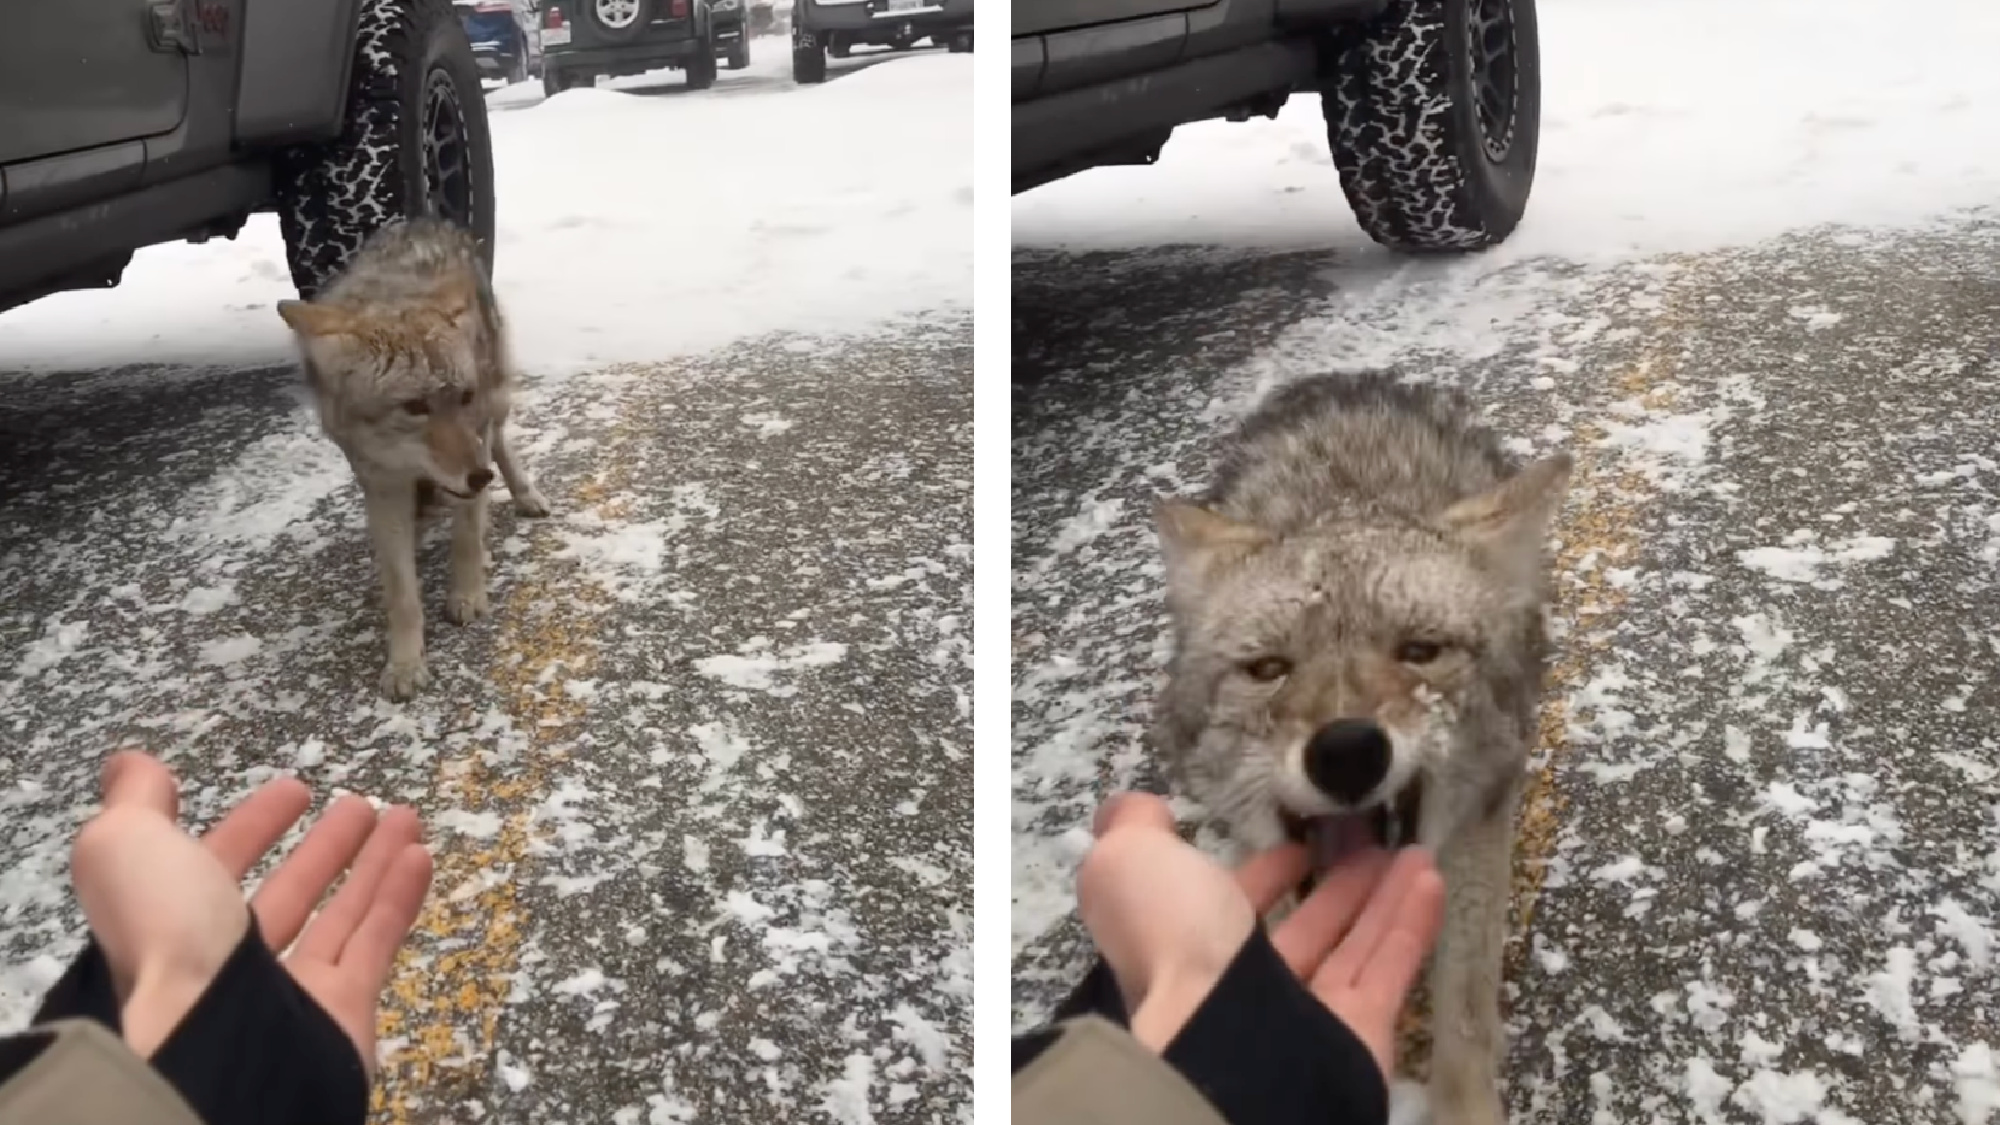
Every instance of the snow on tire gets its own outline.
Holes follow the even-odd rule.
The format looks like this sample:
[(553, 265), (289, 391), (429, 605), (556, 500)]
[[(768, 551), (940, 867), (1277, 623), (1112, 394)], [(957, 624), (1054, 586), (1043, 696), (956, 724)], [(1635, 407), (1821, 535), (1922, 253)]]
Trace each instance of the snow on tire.
[[(494, 226), (493, 168), (484, 96), (466, 37), (448, 0), (362, 0), (343, 133), (332, 141), (287, 150), (277, 166), (277, 210), (293, 280), (303, 298), (311, 298), (337, 274), (369, 235), (393, 221), (439, 211), (468, 227), (479, 241), (491, 267)], [(434, 98), (454, 99), (463, 138), (463, 165), (434, 199), (426, 156), (427, 102)]]
[(1341, 44), (1333, 78), (1321, 93), (1330, 146), (1344, 192), (1363, 230), (1378, 243), (1409, 252), (1463, 252), (1497, 244), (1513, 232), (1525, 210), (1535, 169), (1539, 119), (1539, 58), (1534, 0), (1390, 0), (1380, 15), (1352, 32)]

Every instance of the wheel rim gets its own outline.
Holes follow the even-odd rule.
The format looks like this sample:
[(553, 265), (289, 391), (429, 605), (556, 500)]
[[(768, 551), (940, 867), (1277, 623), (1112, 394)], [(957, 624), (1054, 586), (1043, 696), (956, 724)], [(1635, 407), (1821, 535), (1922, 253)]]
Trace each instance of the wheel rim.
[(422, 127), (423, 168), (427, 200), (435, 213), (469, 229), (473, 227), (470, 145), (465, 117), (455, 86), (448, 73), (438, 70), (431, 72), (426, 85)]
[(611, 29), (621, 29), (629, 26), (637, 19), (639, 8), (639, 0), (595, 0), (595, 11), (601, 23)]
[(1498, 162), (1506, 159), (1514, 138), (1518, 96), (1518, 73), (1516, 31), (1511, 0), (1470, 0), (1467, 10), (1467, 33), (1472, 85), (1483, 146), (1489, 159)]

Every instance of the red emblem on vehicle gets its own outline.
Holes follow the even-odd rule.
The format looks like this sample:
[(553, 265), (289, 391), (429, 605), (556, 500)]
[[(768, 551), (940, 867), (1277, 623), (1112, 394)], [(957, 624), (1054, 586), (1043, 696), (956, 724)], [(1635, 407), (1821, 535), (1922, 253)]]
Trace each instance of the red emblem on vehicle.
[(197, 6), (196, 13), (197, 24), (203, 33), (216, 36), (228, 36), (231, 11), (229, 5), (222, 3), (205, 3)]

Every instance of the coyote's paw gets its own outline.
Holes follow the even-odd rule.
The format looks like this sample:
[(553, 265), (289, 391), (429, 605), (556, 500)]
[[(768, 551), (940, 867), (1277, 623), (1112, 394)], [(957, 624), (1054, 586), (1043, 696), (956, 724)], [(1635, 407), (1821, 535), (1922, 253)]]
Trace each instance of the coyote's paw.
[(432, 677), (423, 659), (419, 657), (412, 660), (399, 661), (391, 660), (386, 666), (380, 679), (382, 691), (391, 699), (397, 701), (408, 700), (430, 685)]
[(515, 510), (522, 516), (532, 518), (546, 518), (551, 512), (548, 502), (538, 489), (531, 487), (520, 494), (516, 494), (513, 499)]
[(467, 625), (487, 615), (490, 605), (487, 591), (481, 586), (469, 590), (449, 592), (445, 609), (447, 618), (454, 624)]

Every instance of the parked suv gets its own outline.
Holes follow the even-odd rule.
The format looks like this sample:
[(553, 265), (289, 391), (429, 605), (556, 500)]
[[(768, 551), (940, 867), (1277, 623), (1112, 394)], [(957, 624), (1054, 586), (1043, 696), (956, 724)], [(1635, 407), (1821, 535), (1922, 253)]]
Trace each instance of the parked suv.
[(471, 45), (481, 77), (514, 83), (526, 81), (541, 74), (540, 39), (532, 9), (520, 0), (454, 0), (454, 4)]
[(550, 96), (574, 87), (592, 85), (598, 77), (638, 74), (666, 67), (682, 69), (689, 89), (705, 89), (713, 85), (717, 72), (715, 26), (706, 0), (542, 0), (543, 85)]
[(875, 45), (905, 50), (926, 38), (957, 53), (973, 50), (973, 0), (795, 0), (790, 16), (793, 45), (792, 77), (799, 83), (825, 82), (827, 56), (846, 57), (854, 46)]
[(198, 4), (185, 0), (55, 0), (37, 4), (0, 39), (0, 310), (66, 290), (116, 286), (137, 248), (170, 241), (233, 237), (255, 211), (277, 211), (292, 278), (303, 297), (314, 296), (374, 229), (395, 218), (434, 212), (471, 228), (491, 261), (494, 227), (493, 170), (486, 109), (471, 47), (449, 0), (249, 0)]
[(728, 70), (739, 70), (747, 68), (750, 62), (749, 45), (749, 14), (745, 8), (745, 0), (711, 0), (710, 7), (717, 56)]
[(1045, 0), (1013, 0), (1012, 131), (1013, 190), (1018, 193), (1091, 167), (1153, 163), (1176, 126), (1209, 118), (1273, 117), (1293, 92), (1320, 93), (1333, 163), (1360, 225), (1377, 242), (1408, 252), (1466, 251), (1498, 243), (1511, 234), (1525, 211), (1535, 170), (1540, 104), (1538, 36), (1533, 0)]

